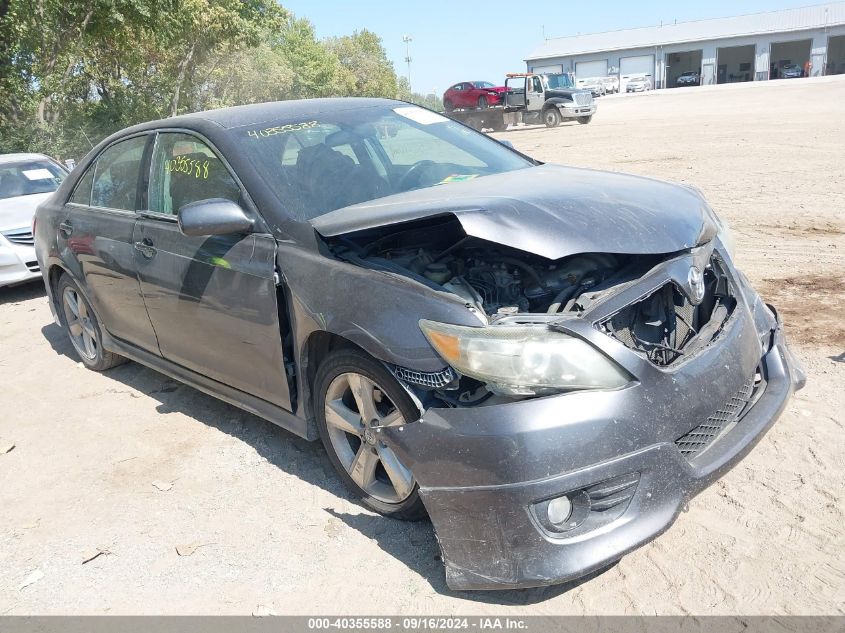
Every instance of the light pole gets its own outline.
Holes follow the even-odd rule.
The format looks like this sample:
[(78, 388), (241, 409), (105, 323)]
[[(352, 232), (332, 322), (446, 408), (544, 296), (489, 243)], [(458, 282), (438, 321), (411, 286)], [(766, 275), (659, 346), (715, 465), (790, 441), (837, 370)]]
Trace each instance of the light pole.
[(413, 94), (411, 83), (411, 63), (412, 59), (410, 53), (410, 44), (413, 40), (412, 36), (405, 34), (407, 35), (403, 35), (402, 41), (406, 44), (406, 54), (405, 61), (407, 65), (407, 75), (409, 87), (409, 92)]

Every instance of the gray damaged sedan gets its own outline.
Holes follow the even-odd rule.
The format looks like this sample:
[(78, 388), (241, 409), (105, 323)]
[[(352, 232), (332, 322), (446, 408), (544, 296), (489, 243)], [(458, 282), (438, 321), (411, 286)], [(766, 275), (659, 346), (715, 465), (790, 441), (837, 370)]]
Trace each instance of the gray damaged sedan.
[(442, 550), (448, 583), (454, 589), (526, 587), (563, 582), (602, 568), (666, 530), (689, 499), (732, 467), (757, 443), (806, 380), (784, 340), (781, 323), (734, 265), (730, 234), (697, 191), (644, 178), (541, 164), (494, 140), (425, 109), (390, 100), (344, 99), (261, 104), (194, 114), (132, 127), (105, 140), (85, 158), (36, 216), (36, 253), (54, 312), (85, 366), (102, 371), (130, 358), (323, 444), (341, 480), (372, 510), (399, 519), (431, 518)]

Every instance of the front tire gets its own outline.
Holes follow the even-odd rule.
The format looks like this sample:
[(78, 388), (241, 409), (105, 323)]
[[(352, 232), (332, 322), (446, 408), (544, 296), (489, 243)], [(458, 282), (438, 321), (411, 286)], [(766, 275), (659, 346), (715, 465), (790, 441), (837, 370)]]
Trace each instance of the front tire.
[(479, 97), (477, 102), (478, 108), (483, 110), (488, 108), (488, 101), (487, 97), (483, 95)]
[(558, 110), (554, 107), (549, 107), (543, 114), (543, 120), (547, 128), (552, 128), (557, 127), (561, 121), (561, 116)]
[(409, 395), (386, 368), (360, 350), (349, 348), (334, 351), (321, 364), (315, 379), (314, 406), (318, 430), (329, 459), (346, 487), (369, 508), (383, 515), (404, 520), (419, 520), (427, 515), (419, 494), (419, 488), (410, 471), (391, 448), (380, 440), (379, 427), (403, 425), (419, 418), (419, 410)]
[(592, 115), (589, 116), (586, 116), (578, 117), (577, 121), (578, 119), (579, 124), (588, 124), (590, 123), (592, 119)]
[(57, 287), (57, 293), (60, 303), (60, 310), (61, 320), (69, 339), (81, 361), (86, 367), (95, 371), (103, 371), (125, 362), (127, 359), (103, 348), (101, 330), (95, 313), (77, 285), (66, 273), (59, 280)]

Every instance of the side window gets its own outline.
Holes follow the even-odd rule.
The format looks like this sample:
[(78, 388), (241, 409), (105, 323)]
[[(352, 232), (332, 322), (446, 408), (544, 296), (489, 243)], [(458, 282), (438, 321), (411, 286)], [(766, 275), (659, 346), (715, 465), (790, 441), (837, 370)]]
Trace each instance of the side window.
[(149, 193), (149, 211), (176, 216), (179, 209), (189, 203), (212, 198), (222, 198), (238, 202), (240, 198), (240, 190), (222, 162), (206, 144), (191, 135), (179, 133), (159, 133), (152, 159)]
[(463, 90), (463, 84), (457, 84), (453, 86), (453, 90), (459, 91)]
[(119, 142), (105, 150), (98, 158), (96, 163), (91, 200), (91, 206), (135, 211), (140, 168), (147, 136), (145, 135)]
[(91, 200), (92, 188), (95, 168), (93, 164), (87, 170), (84, 175), (80, 178), (70, 199), (69, 202), (86, 206), (90, 206)]
[(533, 76), (533, 91), (536, 93), (542, 93), (543, 89), (542, 84), (540, 78), (535, 76), (534, 78)]

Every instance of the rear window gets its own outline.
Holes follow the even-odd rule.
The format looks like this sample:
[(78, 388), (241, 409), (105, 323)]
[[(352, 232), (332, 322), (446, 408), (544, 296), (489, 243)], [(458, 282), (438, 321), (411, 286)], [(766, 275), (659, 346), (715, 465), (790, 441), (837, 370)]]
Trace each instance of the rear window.
[(52, 192), (56, 190), (67, 175), (62, 168), (48, 160), (30, 160), (11, 163), (0, 164), (0, 200), (22, 196)]

